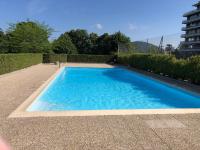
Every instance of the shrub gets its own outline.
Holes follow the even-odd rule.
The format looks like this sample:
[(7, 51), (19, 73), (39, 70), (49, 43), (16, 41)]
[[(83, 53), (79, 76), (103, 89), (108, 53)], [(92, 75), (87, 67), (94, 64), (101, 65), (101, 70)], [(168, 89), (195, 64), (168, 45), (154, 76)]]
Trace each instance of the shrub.
[(67, 62), (67, 56), (69, 55), (65, 54), (43, 54), (43, 63), (54, 63), (58, 61), (63, 62)]
[(80, 55), (82, 54), (78, 55), (74, 55), (60, 54), (61, 55), (57, 54), (44, 54), (43, 57), (43, 63), (53, 63), (57, 61), (64, 62), (77, 62), (94, 63), (106, 63), (112, 60), (115, 57), (112, 55)]
[(41, 63), (42, 63), (42, 54), (0, 54), (0, 74), (2, 74), (10, 72), (21, 69), (34, 65)]
[(129, 65), (132, 67), (144, 70), (150, 70), (158, 74), (163, 73), (163, 74), (176, 79), (189, 80), (193, 83), (200, 84), (200, 56), (198, 56), (192, 57), (186, 60), (187, 59), (177, 59), (173, 56), (165, 55), (156, 55), (138, 54), (134, 54), (132, 55), (125, 56), (120, 56), (118, 57), (118, 61), (120, 64)]
[(106, 63), (112, 60), (114, 56), (112, 55), (68, 55), (68, 62), (79, 62), (94, 63)]
[(193, 56), (195, 57), (191, 57), (188, 61), (187, 66), (186, 64), (187, 68), (187, 75), (188, 79), (189, 79), (194, 83), (199, 83), (200, 85), (200, 56)]

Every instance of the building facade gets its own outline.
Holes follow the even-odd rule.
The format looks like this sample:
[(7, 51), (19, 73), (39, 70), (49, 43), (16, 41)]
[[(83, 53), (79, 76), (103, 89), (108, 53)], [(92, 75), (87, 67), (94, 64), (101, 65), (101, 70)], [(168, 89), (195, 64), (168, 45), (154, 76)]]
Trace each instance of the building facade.
[(185, 39), (182, 43), (181, 41), (181, 52), (189, 53), (191, 55), (196, 54), (200, 54), (200, 1), (192, 6), (196, 7), (196, 9), (191, 11), (184, 14), (183, 17), (186, 17), (186, 20), (185, 20), (181, 23), (185, 24), (185, 27), (182, 28), (182, 31), (186, 32), (180, 36)]

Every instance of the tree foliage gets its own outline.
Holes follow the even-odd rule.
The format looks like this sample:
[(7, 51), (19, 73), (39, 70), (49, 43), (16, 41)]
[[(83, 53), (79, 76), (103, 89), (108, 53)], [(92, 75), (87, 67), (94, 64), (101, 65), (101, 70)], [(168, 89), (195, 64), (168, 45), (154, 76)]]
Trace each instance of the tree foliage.
[(118, 43), (127, 44), (131, 42), (129, 37), (128, 37), (124, 34), (119, 31), (119, 32), (114, 33), (116, 34), (111, 35), (111, 43), (112, 49), (113, 51), (117, 51), (118, 47)]
[(16, 24), (11, 24), (7, 32), (8, 39), (9, 43), (9, 50), (7, 51), (14, 53), (20, 53), (18, 52), (25, 53), (37, 53), (48, 52), (50, 49), (50, 44), (48, 40), (49, 36), (51, 35), (52, 29), (48, 27), (49, 26), (37, 22), (27, 21), (25, 22), (20, 22)]
[(87, 34), (89, 33), (85, 30), (81, 29), (76, 29), (78, 30), (72, 30), (68, 32), (69, 35), (77, 49), (79, 54), (96, 54), (100, 55), (107, 54), (111, 54), (117, 51), (118, 47), (118, 43), (120, 43), (127, 44), (131, 42), (129, 37), (128, 37), (120, 32), (117, 32), (111, 35), (107, 34), (109, 33), (104, 33), (103, 35), (99, 36), (95, 33), (93, 33)]
[(110, 52), (111, 50), (112, 52), (111, 43), (111, 37), (108, 33), (104, 33), (104, 34), (98, 37), (97, 42), (97, 46), (95, 50), (96, 54), (100, 54), (98, 55), (105, 54), (109, 54)]
[(82, 29), (78, 29), (76, 30), (72, 30), (68, 32), (69, 35), (77, 49), (79, 54), (89, 54), (91, 52), (92, 44), (90, 38), (90, 37), (87, 31)]
[(4, 33), (2, 29), (0, 29), (0, 53), (7, 53), (8, 52), (7, 47), (7, 37), (5, 33)]
[(77, 50), (75, 46), (72, 42), (70, 37), (69, 37), (68, 33), (65, 33), (61, 35), (58, 39), (53, 42), (53, 44), (52, 48), (54, 52), (60, 54), (60, 53), (71, 54), (76, 54), (77, 52)]
[(60, 35), (57, 39), (52, 42), (49, 42), (49, 38), (53, 30), (47, 25), (41, 23), (27, 20), (29, 21), (19, 22), (15, 24), (10, 24), (7, 32), (0, 31), (0, 53), (48, 53), (52, 52), (57, 53), (76, 54), (90, 54), (103, 55), (112, 54), (117, 52), (119, 43), (127, 45), (131, 45), (130, 38), (120, 32), (115, 32), (117, 33), (111, 34), (105, 33), (99, 36), (98, 34), (94, 33), (90, 33), (86, 30), (82, 29), (71, 30)]

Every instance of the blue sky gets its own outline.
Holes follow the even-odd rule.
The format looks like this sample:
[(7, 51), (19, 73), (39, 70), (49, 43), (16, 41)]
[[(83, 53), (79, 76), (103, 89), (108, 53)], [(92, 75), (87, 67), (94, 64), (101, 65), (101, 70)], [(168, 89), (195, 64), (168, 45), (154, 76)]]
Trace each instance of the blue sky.
[(181, 23), (183, 19), (182, 14), (193, 9), (192, 5), (198, 1), (196, 0), (0, 0), (0, 28), (6, 30), (9, 23), (14, 23), (17, 21), (22, 21), (28, 19), (40, 21), (50, 25), (56, 31), (51, 38), (55, 38), (60, 34), (65, 31), (76, 28), (82, 28), (86, 29), (90, 32), (96, 32), (100, 34), (107, 32), (112, 33), (119, 30), (130, 36), (132, 40), (140, 40), (149, 38), (154, 37), (158, 37), (162, 35), (167, 35), (179, 33), (181, 32), (181, 28), (183, 25)]

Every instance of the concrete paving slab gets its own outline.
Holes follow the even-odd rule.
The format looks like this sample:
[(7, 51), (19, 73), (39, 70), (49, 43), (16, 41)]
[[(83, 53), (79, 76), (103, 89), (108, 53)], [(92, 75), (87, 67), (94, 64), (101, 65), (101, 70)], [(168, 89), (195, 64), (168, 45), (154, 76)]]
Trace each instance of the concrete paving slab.
[(145, 121), (148, 126), (153, 129), (160, 128), (175, 128), (173, 129), (180, 128), (186, 128), (186, 126), (184, 124), (177, 120), (173, 119), (161, 119), (157, 120), (147, 120)]

